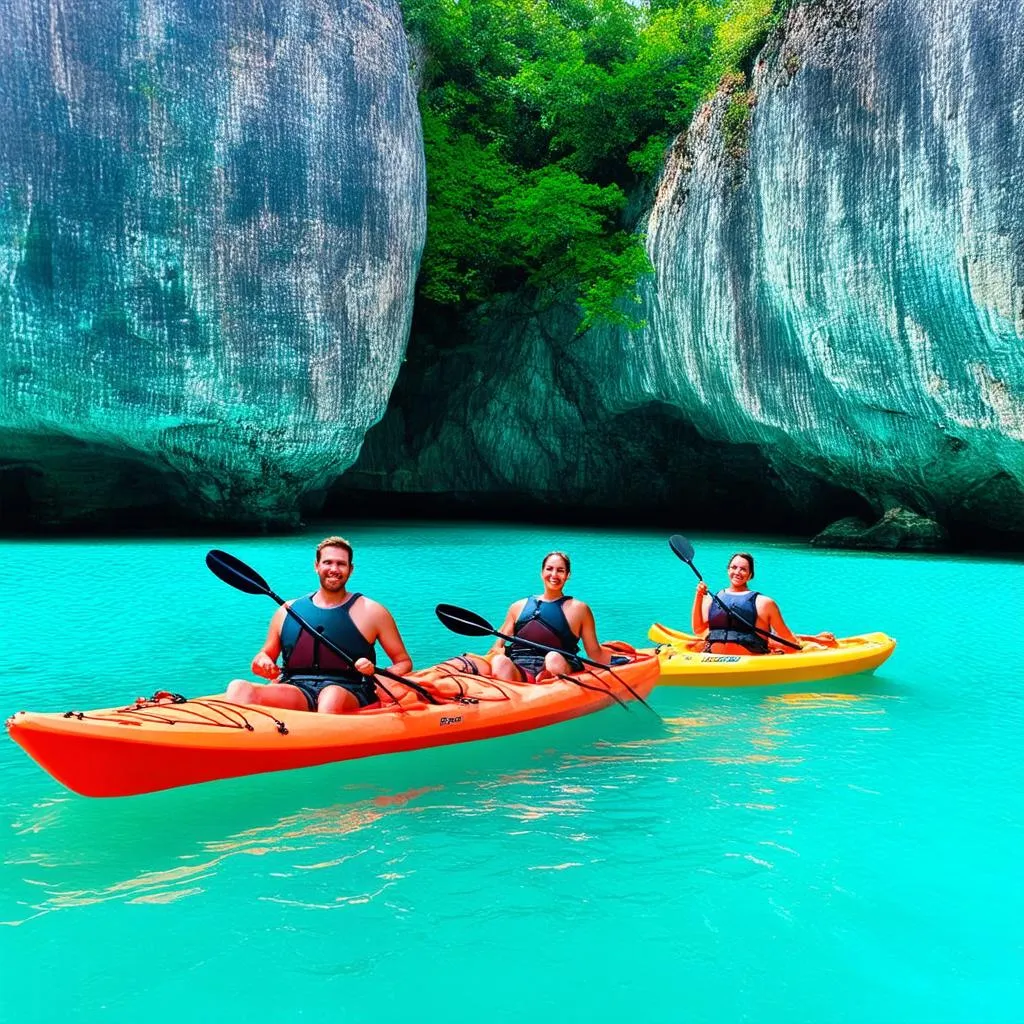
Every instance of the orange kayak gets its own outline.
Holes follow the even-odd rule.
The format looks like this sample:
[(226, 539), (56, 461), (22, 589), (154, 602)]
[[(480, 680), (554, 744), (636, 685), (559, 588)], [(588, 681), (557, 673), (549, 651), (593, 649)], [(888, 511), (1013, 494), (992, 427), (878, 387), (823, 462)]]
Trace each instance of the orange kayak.
[(624, 682), (643, 698), (655, 687), (660, 670), (657, 656), (619, 645), (629, 662), (609, 670), (586, 670), (568, 678), (533, 684), (515, 684), (453, 670), (450, 663), (410, 675), (444, 703), (431, 706), (410, 692), (399, 705), (373, 706), (351, 714), (337, 715), (234, 704), (217, 695), (186, 700), (169, 694), (123, 707), (83, 712), (50, 713), (18, 712), (5, 723), (12, 738), (57, 781), (84, 796), (126, 796), (237, 776), (312, 766), (374, 755), (495, 737), (538, 728), (596, 712), (632, 697)]

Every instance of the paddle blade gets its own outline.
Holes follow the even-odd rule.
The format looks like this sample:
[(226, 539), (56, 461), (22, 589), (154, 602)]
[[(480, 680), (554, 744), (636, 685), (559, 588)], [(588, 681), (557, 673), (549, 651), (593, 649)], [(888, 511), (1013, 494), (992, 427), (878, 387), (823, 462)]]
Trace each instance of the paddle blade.
[(694, 555), (694, 548), (687, 538), (681, 535), (677, 534), (671, 536), (669, 540), (670, 547), (677, 556), (684, 561), (691, 562)]
[(435, 613), (441, 622), (450, 630), (460, 635), (477, 637), (492, 635), (494, 631), (490, 624), (480, 616), (468, 610), (448, 604), (438, 604), (435, 609)]
[(267, 595), (272, 593), (269, 586), (263, 578), (250, 567), (235, 557), (223, 551), (213, 549), (208, 552), (205, 559), (207, 567), (220, 579), (235, 588), (246, 593)]

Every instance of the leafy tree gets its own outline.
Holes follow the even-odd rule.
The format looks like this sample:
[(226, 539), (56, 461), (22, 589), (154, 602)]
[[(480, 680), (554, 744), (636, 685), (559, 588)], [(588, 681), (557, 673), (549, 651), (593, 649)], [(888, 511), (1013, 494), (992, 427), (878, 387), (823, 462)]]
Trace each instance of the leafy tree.
[(645, 6), (626, 0), (402, 0), (409, 35), (420, 41), (421, 104), (428, 171), (428, 235), (419, 293), (431, 301), (462, 308), (523, 286), (576, 295), (584, 328), (599, 321), (634, 323), (628, 310), (640, 277), (651, 270), (641, 239), (622, 224), (627, 192), (660, 167), (668, 141), (688, 124), (693, 112), (722, 76), (745, 60), (789, 0), (746, 0), (649, 0)]

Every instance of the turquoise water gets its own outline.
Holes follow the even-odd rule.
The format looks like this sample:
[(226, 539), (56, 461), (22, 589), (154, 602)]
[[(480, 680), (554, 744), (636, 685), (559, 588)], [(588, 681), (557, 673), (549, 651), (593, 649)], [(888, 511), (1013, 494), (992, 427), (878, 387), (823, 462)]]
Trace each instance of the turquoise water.
[[(651, 699), (665, 721), (615, 708), (583, 720), (516, 737), (108, 801), (80, 799), (53, 782), (5, 736), (0, 748), (0, 1020), (264, 1020), (621, 1021), (1018, 1021), (1024, 1019), (1021, 852), (1024, 835), (1024, 712), (1019, 655), (1024, 565), (993, 560), (818, 552), (788, 543), (693, 536), (698, 567), (719, 586), (729, 554), (740, 546), (758, 555), (757, 586), (777, 599), (791, 628), (844, 634), (881, 629), (899, 639), (896, 655), (875, 675), (807, 688), (718, 692), (658, 688)], [(282, 539), (0, 543), (6, 622), (0, 712), (111, 706), (163, 687), (198, 696), (245, 672), (275, 606), (225, 587), (202, 566), (207, 547), (223, 547), (250, 563), (287, 597), (313, 588), (312, 535)], [(574, 560), (570, 590), (594, 607), (600, 636), (642, 643), (653, 619), (685, 626), (696, 579), (657, 533), (456, 525), (349, 526), (358, 566), (352, 583), (391, 607), (419, 667), (467, 648), (431, 614), (437, 600), (465, 605), (498, 623), (511, 600), (537, 589), (540, 558), (552, 547), (566, 548)]]

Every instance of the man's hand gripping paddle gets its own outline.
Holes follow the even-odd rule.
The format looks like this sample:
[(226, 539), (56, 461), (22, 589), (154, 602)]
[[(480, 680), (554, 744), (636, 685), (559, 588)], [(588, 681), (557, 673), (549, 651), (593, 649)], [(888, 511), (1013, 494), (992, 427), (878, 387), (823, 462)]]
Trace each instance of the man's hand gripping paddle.
[[(269, 596), (291, 616), (299, 626), (314, 636), (325, 646), (354, 669), (355, 662), (351, 655), (309, 624), (278, 595), (272, 591), (266, 581), (250, 567), (240, 560), (223, 551), (211, 549), (206, 556), (207, 567), (220, 579), (231, 586), (245, 593)], [(419, 684), (409, 679), (378, 667), (374, 673), (404, 684), (420, 694), (428, 703), (436, 705), (442, 703)], [(399, 701), (383, 684), (378, 682), (385, 693), (401, 708)]]

